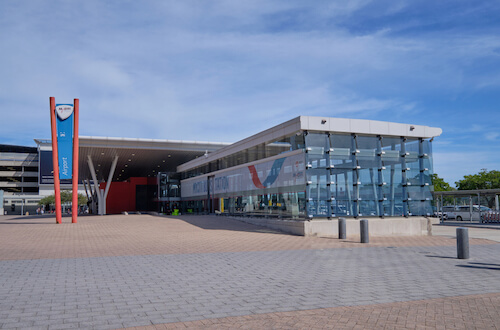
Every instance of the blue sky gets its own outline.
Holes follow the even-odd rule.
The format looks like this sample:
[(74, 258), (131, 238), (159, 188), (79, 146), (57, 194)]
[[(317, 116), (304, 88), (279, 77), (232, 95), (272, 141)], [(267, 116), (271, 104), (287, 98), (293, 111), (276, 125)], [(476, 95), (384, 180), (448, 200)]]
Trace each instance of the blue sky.
[(496, 1), (364, 1), (231, 1), (143, 1), (55, 1), (1, 0), (0, 5), (0, 144), (34, 145), (33, 138), (50, 138), (49, 96), (56, 96), (56, 103), (71, 103), (74, 98), (80, 98), (80, 135), (234, 142), (299, 115), (324, 116), (380, 120), (440, 127), (444, 133), (434, 140), (434, 168), (436, 173), (452, 183), (483, 168), (500, 170), (500, 3)]

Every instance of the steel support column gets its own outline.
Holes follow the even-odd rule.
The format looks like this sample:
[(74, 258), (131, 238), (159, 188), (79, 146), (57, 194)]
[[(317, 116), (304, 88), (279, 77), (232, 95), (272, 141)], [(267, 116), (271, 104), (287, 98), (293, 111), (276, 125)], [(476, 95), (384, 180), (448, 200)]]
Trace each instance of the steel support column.
[(108, 177), (108, 182), (107, 180), (106, 185), (104, 193), (103, 198), (102, 198), (104, 202), (102, 212), (103, 210), (103, 214), (106, 214), (106, 201), (109, 190), (112, 180), (116, 167), (118, 159), (118, 155), (116, 155), (112, 163)]
[(98, 213), (99, 215), (103, 215), (102, 209), (103, 203), (102, 199), (103, 197), (100, 191), (99, 186), (96, 175), (95, 169), (90, 155), (88, 155), (88, 163), (89, 169), (94, 183), (95, 193), (96, 197), (97, 195), (98, 205)]
[(402, 190), (403, 212), (403, 216), (408, 217), (409, 213), (409, 200), (408, 187), (407, 170), (408, 170), (406, 161), (406, 157), (408, 154), (406, 151), (406, 139), (405, 137), (401, 137), (401, 152), (400, 154), (402, 170)]

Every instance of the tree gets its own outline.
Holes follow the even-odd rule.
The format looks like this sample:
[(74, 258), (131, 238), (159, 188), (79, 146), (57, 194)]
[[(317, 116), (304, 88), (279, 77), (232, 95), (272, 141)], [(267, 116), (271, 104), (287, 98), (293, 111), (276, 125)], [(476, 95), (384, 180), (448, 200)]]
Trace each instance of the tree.
[(458, 190), (464, 190), (487, 189), (491, 189), (500, 188), (500, 171), (494, 170), (488, 172), (487, 169), (483, 169), (477, 174), (464, 176), (464, 179), (457, 181), (456, 184)]
[(449, 183), (445, 182), (444, 179), (440, 178), (437, 174), (432, 174), (432, 183), (434, 187), (434, 191), (451, 191), (455, 190), (454, 188), (449, 185)]
[[(61, 202), (62, 204), (67, 203), (72, 203), (72, 191), (61, 191)], [(55, 205), (55, 195), (50, 195), (43, 198), (39, 201), (38, 205)], [(87, 203), (87, 197), (82, 194), (78, 194), (78, 205), (86, 205)]]
[[(457, 181), (456, 184), (459, 190), (465, 190), (488, 189), (496, 189), (500, 188), (500, 171), (494, 170), (488, 172), (487, 169), (481, 169), (478, 174), (464, 176), (464, 179)], [(489, 207), (493, 207), (495, 204), (495, 196), (484, 196), (487, 202)]]
[(55, 197), (54, 195), (50, 195), (43, 198), (38, 202), (38, 205), (54, 205), (55, 203)]
[[(441, 178), (436, 174), (432, 174), (431, 180), (434, 187), (434, 191), (452, 191), (456, 189), (452, 187), (442, 178)], [(452, 204), (453, 202), (453, 197), (447, 196), (449, 197), (444, 197), (443, 202), (445, 205)]]

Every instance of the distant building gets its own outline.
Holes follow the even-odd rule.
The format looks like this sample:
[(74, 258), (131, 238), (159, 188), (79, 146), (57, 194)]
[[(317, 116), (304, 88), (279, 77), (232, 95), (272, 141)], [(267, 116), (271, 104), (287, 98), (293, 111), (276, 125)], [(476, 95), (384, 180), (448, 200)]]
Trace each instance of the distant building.
[(39, 165), (38, 152), (37, 147), (31, 147), (0, 144), (0, 190), (3, 190), (3, 210), (9, 214), (20, 214), (24, 210), (28, 211), (34, 209), (39, 200), (38, 195), (39, 190), (38, 181), (38, 169)]

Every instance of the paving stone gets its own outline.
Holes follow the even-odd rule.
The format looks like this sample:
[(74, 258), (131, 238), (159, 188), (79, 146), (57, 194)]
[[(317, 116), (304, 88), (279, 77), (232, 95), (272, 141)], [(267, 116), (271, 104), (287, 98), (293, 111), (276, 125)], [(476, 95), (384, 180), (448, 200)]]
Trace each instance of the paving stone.
[[(274, 233), (261, 233), (256, 226), (244, 225), (213, 217), (203, 218), (169, 219), (144, 216), (135, 218), (113, 217), (90, 218), (75, 226), (55, 226), (33, 225), (17, 232), (16, 225), (0, 223), (0, 247), (9, 243), (9, 253), (0, 255), (0, 308), (3, 326), (24, 320), (26, 326), (66, 326), (114, 328), (129, 326), (232, 317), (253, 314), (301, 313), (310, 310), (340, 308), (388, 303), (403, 304), (409, 300), (450, 299), (457, 296), (486, 295), (500, 292), (500, 284), (498, 280), (500, 245), (481, 240), (471, 240), (471, 260), (457, 260), (455, 242), (445, 238), (375, 238), (374, 242), (366, 245), (329, 239), (299, 237)], [(15, 251), (21, 247), (9, 237), (16, 233), (36, 237), (36, 247), (26, 243), (22, 254)], [(394, 324), (415, 327), (424, 322), (415, 315), (407, 313), (399, 319), (391, 320)], [(212, 225), (211, 221), (218, 221), (234, 230), (208, 230), (202, 228)], [(53, 236), (64, 237), (64, 251), (55, 248)], [(359, 327), (359, 320), (349, 318), (345, 326)], [(374, 316), (373, 320), (363, 319), (364, 325), (380, 320)], [(468, 305), (462, 308), (477, 312), (478, 308)], [(455, 326), (454, 318), (445, 319), (448, 325)], [(79, 234), (71, 239), (72, 229), (78, 230)], [(496, 306), (487, 311), (496, 316)], [(480, 324), (482, 317), (474, 321)]]

